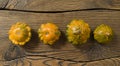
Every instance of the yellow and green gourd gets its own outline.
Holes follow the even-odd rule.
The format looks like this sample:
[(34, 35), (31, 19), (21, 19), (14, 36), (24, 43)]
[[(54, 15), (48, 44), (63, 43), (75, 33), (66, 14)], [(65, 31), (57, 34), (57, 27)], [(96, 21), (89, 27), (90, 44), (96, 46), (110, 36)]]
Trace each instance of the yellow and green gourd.
[(111, 41), (113, 37), (113, 31), (111, 27), (107, 25), (103, 24), (102, 24), (96, 28), (94, 32), (94, 39), (98, 41), (100, 43), (107, 43)]
[(74, 45), (82, 44), (87, 42), (87, 40), (90, 36), (90, 32), (91, 32), (89, 25), (82, 20), (73, 20), (73, 22), (72, 20), (68, 26), (67, 24), (67, 28), (66, 33), (68, 41), (72, 43)]
[(47, 24), (42, 24), (38, 30), (38, 34), (41, 41), (42, 40), (44, 44), (46, 44), (53, 45), (59, 38), (61, 34), (61, 33), (56, 25), (52, 23), (45, 23)]
[(12, 25), (9, 31), (9, 38), (12, 42), (14, 44), (19, 45), (23, 45), (30, 40), (31, 36), (31, 29), (27, 24), (20, 22), (15, 23), (17, 24)]

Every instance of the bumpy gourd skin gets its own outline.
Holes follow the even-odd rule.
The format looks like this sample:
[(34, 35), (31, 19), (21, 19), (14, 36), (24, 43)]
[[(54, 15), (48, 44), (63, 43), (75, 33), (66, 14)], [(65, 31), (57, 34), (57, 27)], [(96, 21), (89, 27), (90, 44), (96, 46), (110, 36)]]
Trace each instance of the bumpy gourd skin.
[(23, 45), (30, 40), (31, 36), (31, 29), (27, 24), (20, 22), (15, 23), (17, 24), (12, 25), (9, 31), (9, 38), (12, 42), (14, 44), (19, 45)]
[(66, 31), (67, 33), (67, 37), (68, 41), (75, 45), (86, 43), (87, 39), (90, 37), (90, 33), (91, 31), (88, 24), (86, 23), (82, 20), (74, 20), (68, 25), (67, 26), (67, 30)]
[(103, 24), (102, 24), (96, 28), (94, 32), (94, 39), (95, 39), (100, 43), (107, 43), (111, 41), (113, 37), (113, 32), (110, 26)]
[(45, 23), (47, 24), (42, 24), (38, 30), (38, 34), (41, 41), (42, 40), (44, 44), (46, 44), (53, 45), (55, 41), (56, 42), (58, 40), (61, 34), (58, 28), (55, 24), (51, 23)]

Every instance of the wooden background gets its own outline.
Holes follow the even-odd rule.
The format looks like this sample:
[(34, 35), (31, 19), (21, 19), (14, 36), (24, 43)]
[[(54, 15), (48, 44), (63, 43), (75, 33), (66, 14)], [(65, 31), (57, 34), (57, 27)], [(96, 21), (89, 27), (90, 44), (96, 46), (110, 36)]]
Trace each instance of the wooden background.
[[(0, 0), (0, 66), (120, 66), (120, 0)], [(72, 19), (82, 19), (89, 24), (92, 30), (93, 31), (96, 27), (97, 26), (103, 23), (108, 25), (112, 27), (114, 32), (114, 38), (109, 44), (103, 45), (100, 44), (96, 42), (93, 38), (93, 36), (91, 32), (91, 37), (88, 41), (87, 43), (77, 47), (72, 45), (67, 40), (65, 34), (66, 26)], [(17, 22), (24, 22), (28, 24), (29, 24), (32, 29), (32, 37), (30, 41), (24, 46), (14, 46), (8, 38), (8, 31), (12, 24), (16, 23)], [(58, 25), (62, 33), (62, 35), (59, 41), (54, 45), (53, 46), (45, 45), (38, 39), (37, 30), (42, 23), (46, 23), (47, 22), (52, 22)]]

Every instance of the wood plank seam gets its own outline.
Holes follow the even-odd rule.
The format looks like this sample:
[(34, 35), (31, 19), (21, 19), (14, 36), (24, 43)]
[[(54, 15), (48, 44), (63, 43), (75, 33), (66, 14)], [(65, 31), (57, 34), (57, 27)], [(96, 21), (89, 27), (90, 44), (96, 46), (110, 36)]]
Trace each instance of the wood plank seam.
[(11, 9), (8, 9), (4, 8), (6, 9), (3, 8), (1, 9), (0, 10), (13, 11), (23, 12), (34, 13), (61, 13), (72, 12), (85, 11), (98, 10), (105, 10), (116, 11), (120, 11), (120, 9), (115, 9), (103, 8), (95, 8), (85, 9), (73, 10), (60, 11), (36, 11), (24, 10)]

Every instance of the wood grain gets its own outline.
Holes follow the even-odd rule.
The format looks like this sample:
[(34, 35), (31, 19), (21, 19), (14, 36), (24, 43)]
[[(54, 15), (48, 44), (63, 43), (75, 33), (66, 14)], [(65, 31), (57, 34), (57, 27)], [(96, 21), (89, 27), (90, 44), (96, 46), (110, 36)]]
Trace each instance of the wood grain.
[[(74, 62), (61, 60), (49, 58), (43, 57), (37, 57), (37, 59), (33, 57), (32, 58), (32, 59), (27, 56), (26, 58), (22, 58), (17, 60), (9, 61), (4, 62), (4, 65), (7, 66), (7, 65), (14, 66), (40, 66), (38, 65), (45, 66), (119, 66), (120, 64), (120, 57), (116, 58), (114, 58), (102, 60), (91, 62), (84, 62), (82, 63), (78, 62)], [(3, 66), (2, 64), (1, 66)]]
[[(77, 66), (95, 66), (97, 63), (98, 65), (96, 66), (107, 66), (105, 65), (112, 66), (119, 66), (120, 64), (120, 28), (119, 30), (120, 24), (120, 13), (119, 11), (109, 10), (94, 10), (82, 11), (78, 11), (59, 13), (37, 13), (25, 12), (1, 10), (0, 13), (0, 40), (1, 44), (0, 49), (0, 60), (1, 66), (9, 66), (7, 65), (14, 66), (40, 66), (38, 65), (45, 66), (72, 66), (70, 65)], [(108, 25), (112, 27), (114, 32), (114, 38), (109, 44), (103, 45), (100, 44), (96, 42), (93, 38), (93, 36), (91, 32), (91, 37), (86, 44), (85, 44), (78, 46), (74, 46), (70, 44), (72, 43), (67, 42), (67, 40), (65, 35), (66, 25), (73, 19), (82, 19), (89, 24), (92, 30), (92, 32), (95, 28), (97, 26), (103, 23)], [(8, 39), (8, 31), (11, 25), (17, 22), (24, 22), (30, 25), (32, 29), (32, 37), (30, 41), (24, 46), (18, 46), (12, 45), (12, 44)], [(42, 23), (46, 23), (48, 22), (52, 22), (56, 24), (60, 29), (62, 33), (62, 35), (59, 41), (54, 44), (53, 46), (45, 45), (38, 39), (37, 30)]]
[(11, 9), (20, 10), (35, 11), (68, 11), (75, 10), (88, 9), (99, 8), (112, 9), (116, 9), (120, 10), (120, 1), (118, 0), (58, 0), (60, 1), (56, 0), (0, 0), (0, 8)]

